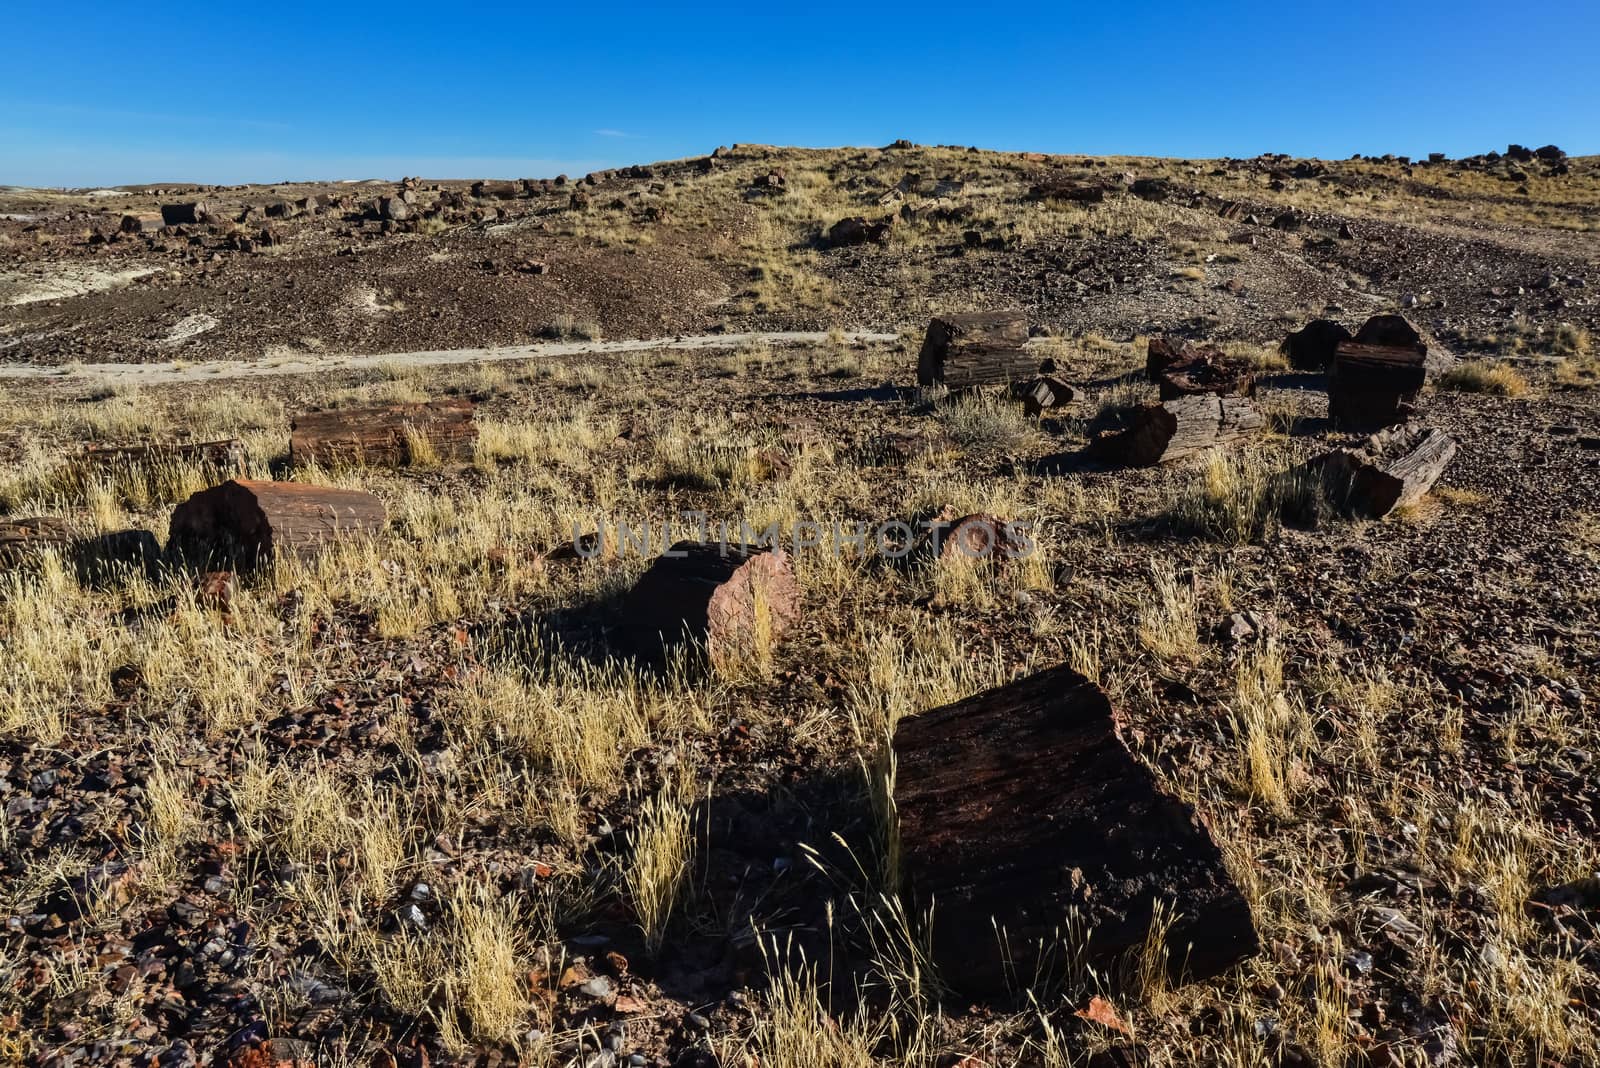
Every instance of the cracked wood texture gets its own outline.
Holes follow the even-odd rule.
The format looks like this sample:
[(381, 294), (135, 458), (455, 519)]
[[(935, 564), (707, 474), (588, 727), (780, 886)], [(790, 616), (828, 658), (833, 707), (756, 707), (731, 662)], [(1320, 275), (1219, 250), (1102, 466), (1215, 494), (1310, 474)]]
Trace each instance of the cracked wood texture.
[(398, 466), (412, 461), (412, 435), (427, 442), (440, 461), (464, 461), (473, 458), (477, 436), (473, 403), (464, 399), (447, 399), (422, 403), (394, 404), (355, 409), (340, 409), (296, 415), (291, 425), (290, 461), (297, 466), (314, 462), (325, 467), (365, 464)]
[(55, 549), (64, 555), (72, 548), (75, 538), (65, 520), (53, 517), (36, 517), (0, 521), (0, 568), (14, 567), (48, 549)]
[(1333, 496), (1355, 515), (1376, 519), (1416, 502), (1431, 489), (1455, 455), (1457, 447), (1453, 439), (1438, 429), (1397, 427), (1374, 435), (1358, 450), (1336, 450), (1317, 459)]
[(224, 470), (241, 470), (247, 457), (243, 442), (236, 438), (205, 442), (157, 443), (115, 447), (88, 446), (79, 459), (88, 468), (113, 468), (185, 463)]
[(1150, 466), (1175, 460), (1207, 448), (1226, 444), (1260, 430), (1265, 424), (1264, 418), (1248, 399), (1240, 397), (1221, 397), (1211, 394), (1197, 394), (1143, 406), (1134, 412), (1130, 426), (1122, 432), (1109, 434), (1095, 440), (1090, 447), (1092, 454), (1133, 466)]
[(278, 556), (311, 557), (339, 539), (368, 537), (381, 530), (387, 521), (385, 507), (374, 495), (361, 491), (291, 482), (232, 480), (195, 494), (175, 509), (170, 521), (169, 546), (189, 561), (225, 562), (242, 567), (258, 565)]
[(918, 381), (923, 386), (942, 384), (952, 389), (1011, 383), (1032, 377), (1038, 373), (1040, 361), (1023, 349), (1029, 337), (1026, 319), (1020, 312), (1002, 311), (939, 316), (931, 320), (919, 356)]
[(1382, 427), (1403, 421), (1412, 413), (1416, 399), (1426, 381), (1425, 350), (1415, 346), (1389, 346), (1350, 341), (1338, 343), (1328, 383), (1329, 415), (1337, 424), (1347, 427)]
[[(1040, 945), (1053, 946), (1074, 915), (1087, 933), (1090, 963), (1112, 970), (1124, 954), (1144, 944), (1158, 902), (1176, 916), (1166, 938), (1168, 971), (1175, 980), (1211, 978), (1258, 951), (1259, 945), (1248, 904), (1228, 876), (1220, 852), (1192, 807), (1163, 791), (1153, 774), (1123, 745), (1108, 698), (1099, 688), (1068, 667), (1057, 667), (900, 722), (894, 745), (903, 881), (920, 915), (933, 905), (933, 950), (944, 980), (973, 997), (1004, 992), (1008, 969), (1025, 978), (1032, 975)], [(1005, 930), (1010, 966), (1000, 951), (996, 925)]]

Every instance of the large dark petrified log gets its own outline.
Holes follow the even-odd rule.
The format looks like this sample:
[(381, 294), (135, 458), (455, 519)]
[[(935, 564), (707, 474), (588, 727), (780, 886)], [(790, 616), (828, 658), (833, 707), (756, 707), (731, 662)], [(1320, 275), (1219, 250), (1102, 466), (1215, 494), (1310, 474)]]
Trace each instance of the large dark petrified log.
[(918, 381), (925, 386), (940, 384), (956, 389), (1021, 381), (1038, 374), (1040, 360), (1024, 351), (1028, 336), (1027, 320), (1020, 312), (1000, 311), (939, 316), (931, 320), (919, 356)]
[(1009, 973), (1030, 980), (1042, 946), (1051, 947), (1073, 925), (1087, 934), (1089, 961), (1105, 972), (1147, 939), (1159, 905), (1172, 920), (1164, 941), (1168, 973), (1174, 980), (1211, 978), (1259, 950), (1249, 906), (1229, 877), (1218, 849), (1193, 808), (1167, 793), (1122, 742), (1110, 703), (1101, 689), (1067, 667), (1058, 667), (902, 721), (894, 743), (903, 885), (919, 913), (933, 909), (932, 947), (943, 979), (967, 995), (1003, 993)]

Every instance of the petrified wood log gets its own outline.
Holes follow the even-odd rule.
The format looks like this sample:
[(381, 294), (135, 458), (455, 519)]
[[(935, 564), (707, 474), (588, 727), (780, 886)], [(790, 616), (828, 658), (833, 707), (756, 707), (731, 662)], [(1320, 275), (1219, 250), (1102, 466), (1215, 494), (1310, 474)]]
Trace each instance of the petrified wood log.
[(1351, 340), (1351, 334), (1342, 324), (1326, 319), (1314, 319), (1300, 330), (1289, 334), (1280, 345), (1280, 351), (1295, 370), (1325, 372), (1332, 363), (1338, 345), (1342, 342)]
[(1328, 382), (1329, 415), (1338, 424), (1351, 427), (1382, 427), (1403, 421), (1412, 413), (1417, 396), (1426, 382), (1425, 351), (1421, 346), (1390, 347), (1349, 341), (1338, 344)]
[(109, 447), (88, 446), (78, 460), (87, 469), (99, 470), (128, 467), (149, 467), (184, 463), (224, 471), (241, 469), (246, 459), (244, 443), (236, 438), (194, 443), (147, 443), (142, 445)]
[(799, 618), (801, 598), (788, 555), (782, 549), (681, 541), (655, 560), (625, 598), (622, 606), (624, 637), (634, 652), (652, 658), (683, 642), (702, 642), (712, 663), (725, 664), (775, 641)]
[(1425, 372), (1429, 380), (1454, 366), (1455, 356), (1429, 335), (1402, 316), (1395, 314), (1372, 316), (1357, 332), (1353, 339), (1356, 344), (1414, 349), (1422, 353)]
[(160, 213), (135, 213), (122, 216), (119, 227), (121, 232), (131, 234), (152, 234), (161, 230), (165, 224), (163, 217)]
[(472, 403), (464, 399), (450, 399), (411, 404), (395, 404), (357, 409), (340, 409), (296, 415), (291, 424), (290, 458), (295, 465), (317, 462), (324, 466), (367, 464), (398, 466), (415, 460), (416, 444), (425, 442), (439, 460), (467, 460), (473, 456), (477, 434)]
[(987, 514), (975, 513), (933, 526), (929, 533), (928, 546), (933, 555), (944, 561), (992, 561), (1002, 563), (1027, 555), (1034, 547), (1024, 528), (1011, 521)]
[(206, 222), (214, 212), (213, 205), (204, 201), (189, 203), (164, 205), (160, 206), (160, 213), (166, 225), (193, 225)]
[(310, 557), (342, 539), (369, 537), (384, 527), (387, 517), (382, 501), (363, 491), (288, 482), (232, 480), (195, 494), (175, 509), (170, 521), (168, 548), (189, 562), (247, 568), (281, 557)]
[(903, 884), (919, 913), (933, 907), (932, 948), (943, 978), (970, 997), (1002, 993), (1010, 976), (1032, 977), (1042, 946), (1053, 947), (1068, 927), (1082, 924), (1092, 965), (1113, 973), (1120, 957), (1145, 943), (1158, 905), (1176, 918), (1165, 937), (1167, 971), (1177, 981), (1211, 978), (1259, 951), (1249, 905), (1231, 881), (1209, 832), (1191, 807), (1167, 793), (1122, 742), (1109, 700), (1100, 689), (1069, 668), (1058, 667), (900, 722), (894, 744)]
[(517, 183), (509, 181), (478, 181), (471, 186), (471, 193), (476, 198), (513, 199), (518, 196), (520, 188)]
[(1097, 438), (1090, 446), (1090, 454), (1133, 466), (1149, 466), (1170, 461), (1210, 447), (1225, 444), (1263, 428), (1265, 419), (1248, 399), (1200, 394), (1143, 406), (1136, 410), (1127, 429)]
[(1241, 363), (1218, 357), (1201, 356), (1195, 359), (1167, 367), (1159, 378), (1159, 396), (1162, 401), (1202, 394), (1245, 397), (1255, 396), (1255, 375), (1249, 368)]
[(1397, 427), (1372, 435), (1359, 450), (1335, 450), (1311, 462), (1321, 472), (1332, 499), (1354, 515), (1376, 519), (1417, 501), (1431, 489), (1455, 455), (1457, 446), (1453, 439), (1438, 429)]
[(1030, 188), (1027, 199), (1038, 201), (1056, 201), (1072, 203), (1091, 204), (1101, 203), (1104, 199), (1107, 191), (1104, 184), (1074, 181), (1070, 179), (1057, 177), (1044, 180)]
[(1147, 345), (1146, 377), (1153, 382), (1159, 382), (1164, 374), (1178, 366), (1206, 361), (1223, 363), (1227, 360), (1221, 350), (1212, 345), (1157, 335), (1148, 338)]
[(886, 243), (893, 228), (896, 218), (891, 215), (877, 220), (869, 220), (861, 216), (843, 218), (831, 226), (826, 232), (824, 240), (829, 247), (842, 247), (872, 243)]
[(35, 517), (0, 521), (0, 568), (14, 567), (29, 559), (35, 558), (45, 550), (52, 549), (64, 554), (70, 550), (75, 540), (67, 521), (54, 517)]
[(66, 521), (53, 517), (38, 517), (0, 522), (0, 569), (13, 568), (37, 559), (44, 550), (54, 550), (65, 564), (75, 569), (81, 581), (100, 581), (120, 568), (135, 567), (153, 575), (158, 570), (162, 555), (160, 545), (149, 530), (135, 529), (101, 533), (86, 537), (76, 537)]
[(918, 378), (920, 385), (944, 384), (953, 390), (1018, 381), (1038, 373), (1039, 360), (1026, 352), (1024, 347), (1028, 337), (1027, 321), (1020, 311), (998, 311), (939, 316), (931, 320), (919, 356)]
[(1047, 411), (1063, 407), (1071, 403), (1076, 395), (1072, 387), (1059, 379), (1048, 375), (1042, 376), (1020, 383), (1013, 387), (1014, 395), (1022, 400), (1026, 415), (1036, 417)]

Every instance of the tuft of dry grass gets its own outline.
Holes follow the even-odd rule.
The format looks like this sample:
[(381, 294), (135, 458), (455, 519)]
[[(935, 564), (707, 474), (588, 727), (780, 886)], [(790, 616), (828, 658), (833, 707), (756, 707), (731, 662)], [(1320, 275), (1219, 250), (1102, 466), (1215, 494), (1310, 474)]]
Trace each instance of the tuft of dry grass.
[(1518, 397), (1527, 393), (1529, 386), (1526, 380), (1509, 364), (1478, 361), (1469, 361), (1458, 364), (1437, 379), (1438, 388), (1461, 392), (1480, 393), (1505, 397)]
[(639, 808), (635, 829), (629, 837), (630, 851), (624, 874), (624, 882), (648, 951), (652, 954), (658, 953), (667, 936), (669, 924), (688, 885), (694, 846), (691, 824), (691, 803), (683, 794), (688, 785), (682, 783), (660, 791)]
[(1276, 532), (1286, 520), (1299, 525), (1316, 525), (1329, 510), (1320, 477), (1298, 468), (1281, 468), (1270, 463), (1266, 457), (1254, 452), (1232, 452), (1215, 449), (1208, 451), (1200, 465), (1198, 479), (1179, 488), (1171, 498), (1164, 518), (1177, 531), (1231, 544), (1258, 542)]
[(1138, 633), (1141, 643), (1161, 658), (1168, 660), (1194, 660), (1199, 654), (1198, 599), (1192, 582), (1182, 580), (1169, 564), (1157, 563), (1152, 566), (1153, 598), (1140, 604)]

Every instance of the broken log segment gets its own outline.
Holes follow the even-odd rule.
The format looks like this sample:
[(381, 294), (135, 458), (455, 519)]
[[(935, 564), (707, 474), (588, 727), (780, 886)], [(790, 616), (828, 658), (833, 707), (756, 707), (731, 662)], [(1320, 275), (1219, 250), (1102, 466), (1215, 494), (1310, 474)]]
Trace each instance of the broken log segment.
[[(933, 908), (932, 948), (943, 979), (967, 996), (1003, 994), (1010, 976), (1026, 977), (1072, 926), (1082, 925), (1092, 965), (1112, 974), (1123, 956), (1144, 944), (1159, 906), (1175, 918), (1165, 938), (1167, 972), (1177, 981), (1210, 979), (1259, 951), (1249, 905), (1227, 874), (1220, 852), (1193, 808), (1164, 791), (1152, 773), (1123, 745), (1108, 697), (1099, 688), (1068, 667), (1057, 667), (902, 721), (894, 741), (902, 883), (919, 915)], [(1005, 931), (1007, 953), (1000, 948), (996, 927)]]
[(238, 479), (198, 492), (175, 509), (170, 520), (168, 548), (185, 561), (217, 569), (222, 567), (251, 568), (282, 557), (309, 558), (342, 540), (371, 537), (386, 525), (386, 512), (381, 500), (363, 491), (296, 483)]
[(119, 227), (120, 232), (131, 234), (152, 234), (160, 231), (165, 225), (165, 221), (161, 213), (138, 213), (122, 215)]
[(1103, 202), (1108, 189), (1101, 183), (1083, 182), (1061, 177), (1050, 177), (1032, 186), (1027, 194), (1028, 200), (1041, 201), (1054, 201), (1084, 204), (1097, 204)]
[(1149, 466), (1174, 460), (1211, 447), (1223, 445), (1261, 429), (1266, 420), (1247, 398), (1199, 394), (1142, 406), (1134, 411), (1128, 429), (1107, 434), (1092, 441), (1088, 449), (1092, 455), (1132, 466)]
[(1164, 374), (1176, 367), (1201, 362), (1228, 363), (1227, 358), (1221, 350), (1212, 345), (1157, 335), (1149, 338), (1147, 344), (1146, 377), (1153, 382), (1159, 382)]
[[(473, 458), (477, 436), (473, 403), (461, 398), (420, 403), (394, 404), (356, 409), (338, 409), (297, 415), (291, 423), (290, 459), (293, 465), (316, 463), (326, 467), (366, 464), (399, 466), (427, 459), (463, 461)], [(433, 457), (420, 457), (418, 450), (430, 449)]]
[(1192, 395), (1209, 394), (1220, 396), (1252, 397), (1255, 393), (1255, 375), (1248, 367), (1239, 362), (1203, 356), (1192, 360), (1167, 367), (1159, 378), (1159, 398), (1164, 401)]
[(65, 556), (76, 540), (67, 521), (54, 517), (34, 517), (0, 521), (0, 568), (13, 568), (52, 549)]
[(1431, 489), (1457, 452), (1455, 440), (1435, 428), (1395, 427), (1371, 436), (1358, 450), (1336, 450), (1312, 460), (1312, 468), (1319, 469), (1331, 499), (1350, 514), (1372, 519), (1382, 518), (1395, 510), (1415, 503)]
[(772, 646), (799, 617), (801, 597), (788, 554), (781, 549), (707, 542), (680, 541), (652, 563), (623, 601), (623, 634), (633, 652), (654, 660), (674, 646), (700, 641), (713, 664), (728, 666)]
[(166, 225), (194, 225), (206, 222), (214, 213), (214, 208), (210, 203), (203, 201), (189, 203), (160, 205), (160, 213)]
[(1343, 427), (1376, 428), (1404, 421), (1412, 413), (1416, 399), (1426, 381), (1425, 352), (1420, 346), (1390, 347), (1347, 341), (1337, 345), (1328, 387), (1330, 417)]
[(1029, 555), (1033, 548), (1033, 543), (1022, 525), (989, 514), (975, 513), (933, 526), (929, 531), (928, 546), (933, 556), (944, 562), (975, 562), (990, 561), (998, 565)]
[(0, 569), (15, 568), (38, 560), (46, 550), (53, 550), (62, 562), (75, 569), (80, 581), (98, 581), (119, 570), (132, 567), (154, 576), (163, 557), (160, 545), (149, 530), (137, 529), (105, 532), (85, 537), (76, 536), (66, 521), (53, 516), (0, 521)]
[(1013, 394), (1022, 400), (1026, 416), (1037, 417), (1044, 412), (1064, 407), (1075, 399), (1076, 394), (1071, 386), (1052, 376), (1043, 375), (1034, 379), (1016, 384), (1013, 388)]
[(953, 390), (1020, 381), (1037, 375), (1040, 361), (1024, 349), (1029, 336), (1026, 318), (1019, 311), (996, 311), (939, 316), (931, 320), (919, 355), (918, 382), (924, 386), (942, 384)]
[(185, 464), (223, 471), (241, 470), (246, 460), (246, 452), (243, 442), (238, 439), (223, 439), (218, 441), (174, 443), (149, 443), (131, 446), (87, 446), (78, 461), (87, 469), (103, 470), (110, 468), (171, 466)]
[(1456, 363), (1455, 356), (1428, 334), (1399, 314), (1384, 314), (1370, 317), (1357, 332), (1352, 340), (1357, 344), (1387, 347), (1414, 349), (1422, 353), (1424, 370), (1429, 381), (1450, 368)]
[(471, 195), (478, 198), (511, 199), (517, 198), (521, 190), (519, 184), (511, 181), (477, 181), (471, 187)]
[(1352, 339), (1352, 335), (1343, 325), (1329, 319), (1314, 319), (1299, 330), (1288, 335), (1280, 345), (1280, 352), (1295, 370), (1325, 372), (1331, 366), (1338, 344)]

